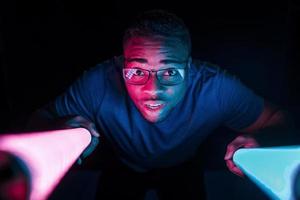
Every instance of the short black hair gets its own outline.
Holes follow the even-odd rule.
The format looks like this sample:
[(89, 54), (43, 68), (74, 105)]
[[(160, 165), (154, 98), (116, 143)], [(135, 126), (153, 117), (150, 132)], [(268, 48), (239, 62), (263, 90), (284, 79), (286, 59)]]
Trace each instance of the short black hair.
[(130, 39), (136, 37), (154, 37), (159, 36), (166, 37), (170, 37), (178, 39), (187, 46), (188, 52), (190, 55), (191, 51), (191, 43), (190, 34), (188, 29), (183, 20), (174, 14), (164, 10), (159, 10), (150, 10), (142, 13), (135, 18), (128, 27), (125, 31), (123, 38), (123, 49), (129, 40)]

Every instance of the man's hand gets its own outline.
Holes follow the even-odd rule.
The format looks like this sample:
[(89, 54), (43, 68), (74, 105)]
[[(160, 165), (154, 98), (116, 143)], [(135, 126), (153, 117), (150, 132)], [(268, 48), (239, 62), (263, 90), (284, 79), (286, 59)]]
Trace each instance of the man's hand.
[(66, 120), (64, 123), (64, 128), (77, 128), (81, 127), (85, 128), (91, 133), (92, 137), (91, 143), (89, 145), (83, 152), (80, 156), (77, 162), (79, 164), (81, 164), (83, 159), (90, 155), (96, 148), (99, 142), (99, 138), (100, 134), (97, 131), (94, 123), (91, 122), (81, 116), (76, 116)]
[(244, 147), (245, 148), (252, 148), (257, 147), (259, 146), (255, 139), (252, 137), (248, 135), (241, 135), (237, 137), (232, 141), (232, 142), (227, 145), (227, 151), (225, 155), (224, 159), (226, 162), (226, 164), (230, 171), (237, 175), (241, 177), (245, 176), (244, 175), (240, 169), (236, 166), (232, 160), (234, 153), (239, 149)]

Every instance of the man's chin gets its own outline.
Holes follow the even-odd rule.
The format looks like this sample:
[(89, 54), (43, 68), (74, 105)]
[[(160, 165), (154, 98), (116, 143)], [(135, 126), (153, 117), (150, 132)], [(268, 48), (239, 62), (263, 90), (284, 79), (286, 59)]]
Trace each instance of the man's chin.
[(160, 115), (162, 114), (158, 114), (154, 115), (156, 114), (151, 114), (151, 115), (143, 113), (143, 117), (148, 121), (152, 123), (156, 123), (161, 121), (165, 119), (167, 117), (165, 116)]

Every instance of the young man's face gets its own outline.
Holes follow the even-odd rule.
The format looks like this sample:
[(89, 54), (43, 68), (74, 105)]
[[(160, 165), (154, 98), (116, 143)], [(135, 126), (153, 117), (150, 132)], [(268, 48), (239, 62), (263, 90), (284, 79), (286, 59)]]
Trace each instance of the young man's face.
[[(129, 70), (123, 75), (130, 79), (129, 81), (125, 79), (126, 87), (129, 95), (144, 118), (151, 122), (158, 122), (164, 119), (183, 97), (186, 91), (187, 68), (190, 63), (187, 47), (176, 40), (172, 39), (154, 39), (142, 37), (129, 39), (124, 48), (124, 68)], [(150, 70), (151, 72), (149, 78), (144, 79), (143, 84), (136, 82), (139, 84), (133, 84), (129, 82), (141, 79), (139, 78), (145, 76), (144, 70)], [(154, 71), (172, 68), (170, 70), (160, 71), (158, 77)], [(174, 75), (185, 78), (180, 80), (177, 76), (175, 80)], [(132, 76), (136, 76), (138, 78), (132, 78)]]

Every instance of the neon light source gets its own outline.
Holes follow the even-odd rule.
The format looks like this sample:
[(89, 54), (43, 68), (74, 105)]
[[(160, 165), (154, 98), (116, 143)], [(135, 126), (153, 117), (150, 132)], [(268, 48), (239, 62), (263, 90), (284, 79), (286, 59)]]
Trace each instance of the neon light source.
[(294, 193), (300, 189), (295, 183), (299, 182), (298, 177), (300, 162), (300, 146), (286, 146), (282, 147), (262, 148), (257, 148), (239, 149), (234, 155), (233, 160), (236, 165), (255, 183), (272, 199), (294, 200), (298, 198)]
[(75, 129), (69, 129), (40, 132), (16, 134), (6, 134), (0, 136), (0, 150), (8, 153), (18, 158), (25, 164), (30, 176), (30, 189), (29, 200), (42, 200), (46, 199), (79, 156), (91, 141), (91, 136), (88, 130), (81, 128), (77, 128)]

